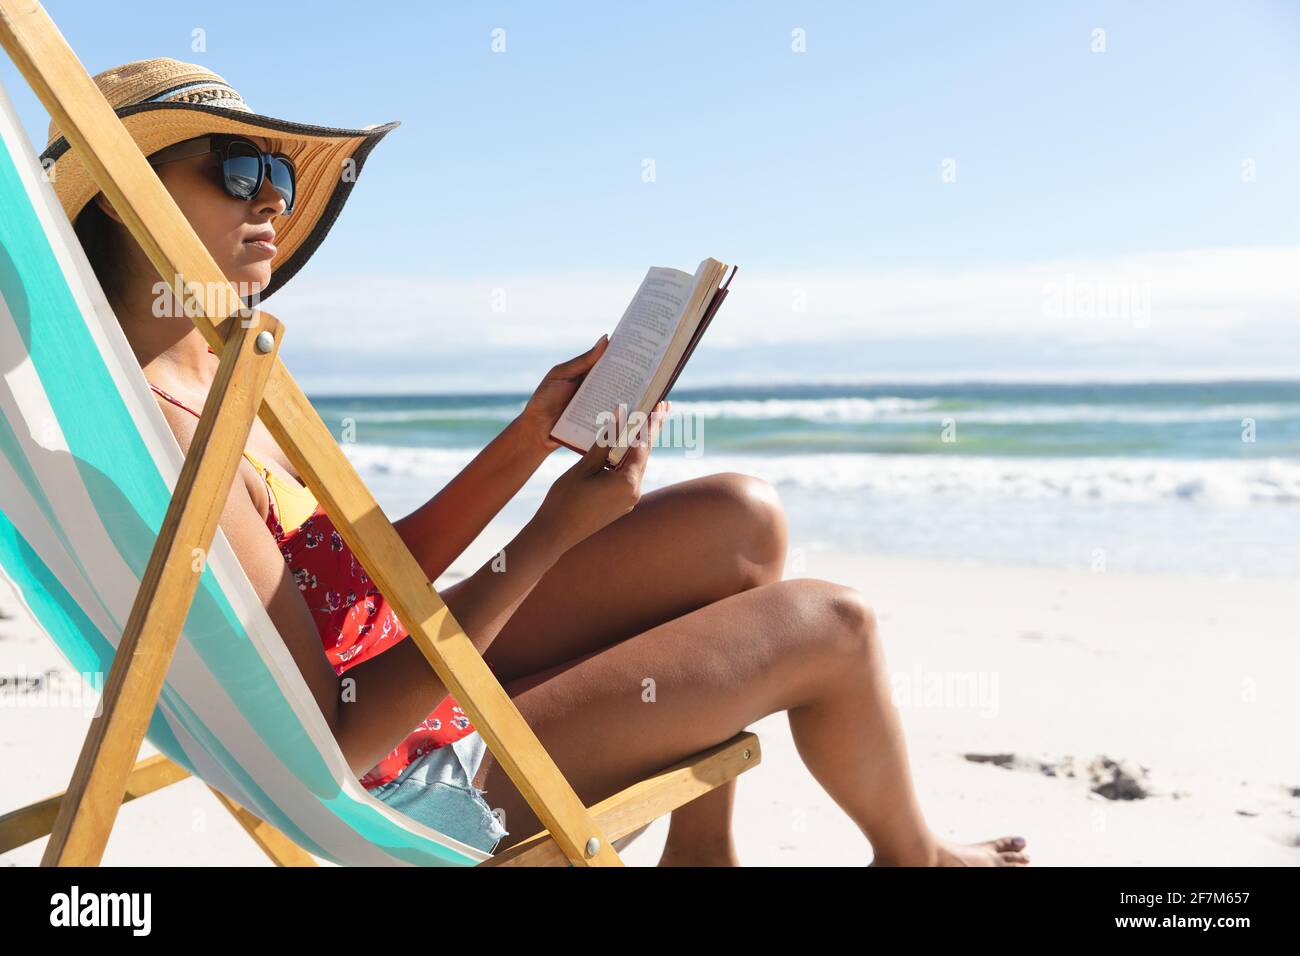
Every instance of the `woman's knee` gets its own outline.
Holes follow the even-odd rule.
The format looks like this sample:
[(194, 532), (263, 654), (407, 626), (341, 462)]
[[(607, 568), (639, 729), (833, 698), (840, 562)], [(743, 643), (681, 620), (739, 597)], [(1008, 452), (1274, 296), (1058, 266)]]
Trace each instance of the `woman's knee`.
[(780, 580), (783, 574), (786, 557), (788, 529), (784, 507), (774, 486), (764, 479), (738, 472), (721, 472), (698, 479), (701, 491), (711, 499), (708, 506), (724, 525), (741, 565), (744, 588), (754, 587)]
[(782, 583), (799, 587), (802, 593), (801, 598), (811, 605), (815, 630), (835, 657), (858, 659), (869, 656), (878, 639), (878, 626), (874, 608), (859, 591), (849, 586), (817, 579), (795, 579)]
[(835, 584), (831, 599), (832, 612), (839, 623), (843, 639), (852, 653), (866, 655), (870, 652), (878, 637), (878, 625), (874, 609), (862, 594), (854, 588)]
[(775, 628), (780, 635), (781, 665), (770, 668), (771, 673), (783, 675), (780, 692), (787, 708), (820, 699), (830, 687), (843, 687), (845, 680), (860, 681), (863, 674), (880, 665), (875, 614), (870, 605), (860, 593), (850, 587), (815, 578), (792, 578), (768, 585), (761, 590), (775, 601), (770, 611), (771, 618), (781, 623)]

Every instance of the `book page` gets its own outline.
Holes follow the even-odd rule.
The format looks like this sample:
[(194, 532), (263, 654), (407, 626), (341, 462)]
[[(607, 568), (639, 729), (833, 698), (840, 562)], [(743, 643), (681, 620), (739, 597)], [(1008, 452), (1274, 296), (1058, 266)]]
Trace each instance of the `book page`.
[[(673, 375), (690, 344), (726, 268), (724, 264), (712, 258), (703, 260), (692, 278), (685, 306), (670, 340), (658, 356), (657, 363), (643, 389), (638, 405), (629, 408), (629, 417), (634, 411), (648, 416), (668, 380)], [(609, 463), (617, 466), (631, 448), (621, 444), (610, 452)]]
[(659, 361), (653, 369), (643, 392), (644, 401), (640, 410), (648, 413), (658, 392), (650, 387), (660, 385), (670, 376), (692, 339), (694, 333), (726, 267), (715, 259), (707, 258), (700, 263), (688, 289), (685, 305), (670, 339), (658, 356)]
[(583, 449), (590, 448), (599, 430), (598, 416), (602, 413), (616, 411), (621, 403), (627, 406), (626, 413), (635, 410), (661, 363), (666, 349), (673, 338), (695, 282), (692, 275), (674, 269), (652, 267), (616, 327), (604, 354), (583, 380), (565, 412), (551, 433), (558, 439)]

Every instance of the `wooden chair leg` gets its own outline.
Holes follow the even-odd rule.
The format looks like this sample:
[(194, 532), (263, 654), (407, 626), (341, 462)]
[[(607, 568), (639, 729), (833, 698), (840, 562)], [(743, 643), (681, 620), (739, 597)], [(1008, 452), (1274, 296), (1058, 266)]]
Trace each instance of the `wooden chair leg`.
[[(65, 791), (0, 816), (0, 853), (4, 853), (51, 834), (61, 804), (67, 795)], [(315, 859), (277, 830), (213, 788), (208, 787), (277, 866), (317, 866)], [(134, 766), (128, 779), (122, 803), (128, 802), (190, 777), (188, 772), (159, 753), (140, 761)]]
[[(610, 840), (624, 845), (651, 822), (756, 766), (761, 760), (758, 736), (745, 730), (728, 741), (695, 755), (612, 796), (591, 808), (590, 813), (600, 830), (608, 835)], [(483, 861), (479, 866), (564, 866), (568, 860), (548, 831), (543, 831)]]
[[(61, 805), (66, 796), (66, 791), (0, 816), (0, 854), (47, 836), (51, 833)], [(159, 754), (140, 761), (133, 767), (127, 781), (122, 804), (190, 777), (189, 773), (163, 755)]]
[(612, 841), (615, 849), (618, 853), (622, 854), (626, 847), (636, 840), (640, 836), (649, 828), (650, 823), (648, 823), (620, 838)]
[(311, 867), (319, 865), (313, 857), (278, 830), (238, 804), (220, 791), (210, 786), (209, 789), (234, 817), (257, 844), (277, 866), (288, 867)]

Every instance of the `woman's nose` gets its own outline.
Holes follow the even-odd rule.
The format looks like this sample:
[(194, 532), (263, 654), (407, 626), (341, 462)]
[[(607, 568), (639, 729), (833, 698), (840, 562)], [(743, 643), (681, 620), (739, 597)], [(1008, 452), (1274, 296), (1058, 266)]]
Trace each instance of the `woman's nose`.
[(268, 212), (274, 216), (282, 215), (287, 205), (283, 196), (273, 184), (269, 173), (264, 179), (261, 189), (254, 200), (258, 205), (259, 212)]

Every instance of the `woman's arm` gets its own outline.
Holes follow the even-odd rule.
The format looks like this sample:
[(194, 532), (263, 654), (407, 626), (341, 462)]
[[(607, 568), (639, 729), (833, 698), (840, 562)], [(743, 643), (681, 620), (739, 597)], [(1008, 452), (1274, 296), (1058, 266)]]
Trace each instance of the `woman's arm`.
[[(356, 681), (340, 711), (338, 743), (358, 777), (374, 766), (430, 714), (449, 692), (411, 638), (352, 668), (345, 676)], [(481, 654), (488, 647), (532, 589), (574, 541), (536, 516), (507, 544), (505, 570), (498, 569), (496, 555), (469, 577), (439, 592), (453, 616)]]
[(434, 497), (406, 517), (394, 522), (394, 526), (431, 581), (436, 580), (475, 539), (487, 524), (535, 472), (551, 450), (537, 440), (521, 418), (516, 418)]
[[(238, 560), (315, 699), (330, 730), (337, 738), (340, 727), (340, 681), (324, 652), (320, 636), (307, 604), (262, 514), (266, 503), (266, 487), (243, 476), (245, 465), (241, 465), (229, 491), (219, 524)], [(188, 453), (197, 425), (197, 420), (175, 406), (160, 401), (160, 406), (183, 452)]]
[[(376, 764), (436, 707), (447, 691), (412, 641), (404, 641), (389, 651), (348, 671), (344, 679), (356, 679), (344, 703), (341, 680), (326, 656), (310, 610), (262, 514), (257, 499), (266, 495), (254, 481), (237, 477), (230, 488), (219, 524), (317, 703), (349, 766), (359, 777)], [(498, 570), (495, 557), (469, 578), (442, 592), (444, 601), (480, 653), (488, 647), (535, 584), (565, 551), (635, 505), (648, 446), (631, 448), (620, 472), (604, 472), (602, 465), (609, 450), (598, 443), (554, 483), (535, 516), (507, 545), (507, 567)], [(170, 405), (161, 406), (183, 452), (188, 453), (198, 422)]]
[[(603, 466), (610, 449), (598, 442), (552, 485), (535, 516), (506, 546), (504, 567), (495, 555), (471, 576), (442, 591), (440, 595), (480, 655), (487, 649), (532, 589), (565, 551), (636, 506), (650, 445), (666, 411), (666, 403), (654, 413), (650, 440), (632, 446), (618, 471), (606, 471)], [(432, 712), (448, 692), (413, 641), (408, 639), (346, 672), (357, 681), (348, 702), (340, 707), (338, 741), (353, 770), (360, 775), (372, 768)]]
[[(350, 669), (341, 679), (327, 658), (311, 612), (261, 512), (266, 506), (264, 487), (236, 473), (219, 524), (313, 696), (352, 771), (359, 777), (375, 765), (435, 708), (447, 692), (412, 640), (406, 640), (378, 657)], [(480, 651), (486, 648), (542, 575), (575, 542), (574, 534), (583, 534), (580, 523), (564, 518), (565, 529), (539, 514), (508, 544), (508, 573), (496, 573), (491, 563), (441, 596)], [(183, 452), (188, 453), (198, 421), (171, 405), (160, 404)], [(350, 682), (347, 695), (342, 694), (344, 681)]]
[(548, 436), (585, 376), (603, 354), (609, 339), (603, 335), (590, 350), (550, 369), (521, 412), (467, 467), (427, 503), (393, 525), (432, 582), (474, 541), (486, 525), (517, 492), (559, 443)]

